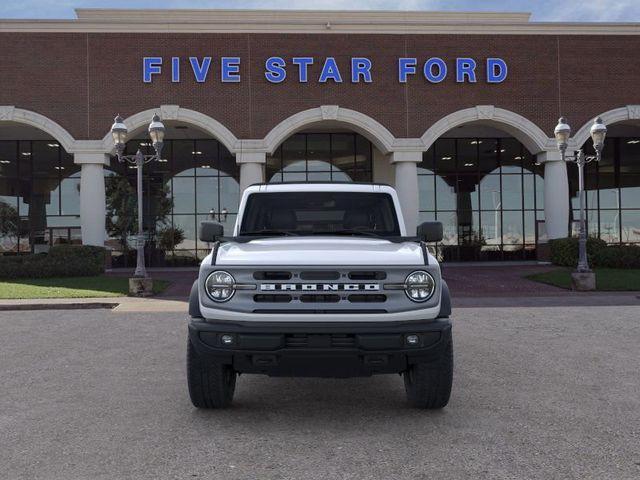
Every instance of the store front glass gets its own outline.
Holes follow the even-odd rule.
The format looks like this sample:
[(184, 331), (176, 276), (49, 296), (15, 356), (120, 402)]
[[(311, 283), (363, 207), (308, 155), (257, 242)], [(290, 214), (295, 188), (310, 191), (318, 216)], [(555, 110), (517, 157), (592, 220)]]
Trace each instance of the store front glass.
[(270, 183), (293, 182), (372, 182), (372, 143), (361, 135), (354, 133), (299, 133), (290, 137), (271, 155), (267, 157), (265, 179)]
[(418, 165), (421, 221), (439, 221), (443, 223), (444, 237), (439, 249), (444, 261), (510, 260), (535, 258), (538, 233), (538, 222), (544, 220), (543, 187), (543, 167), (535, 164), (535, 157), (528, 152), (521, 143), (512, 138), (441, 138), (424, 154), (422, 163)]
[[(585, 179), (587, 226), (589, 234), (600, 238), (611, 244), (621, 244), (640, 243), (640, 137), (623, 137), (607, 136), (601, 161), (588, 164), (585, 168)], [(568, 164), (569, 187), (571, 203), (570, 217), (572, 233), (577, 236), (580, 214), (577, 167), (573, 164)], [(585, 153), (593, 151), (591, 139), (584, 146)]]
[[(234, 157), (221, 143), (214, 139), (187, 139), (183, 140), (166, 140), (162, 153), (162, 161), (156, 161), (146, 164), (143, 169), (144, 213), (145, 230), (149, 235), (146, 251), (148, 266), (193, 266), (210, 252), (210, 246), (197, 240), (197, 226), (202, 220), (212, 219), (223, 224), (226, 234), (231, 234), (235, 223), (239, 202), (239, 170)], [(134, 237), (136, 230), (135, 206), (126, 203), (135, 201), (136, 166), (120, 162), (113, 156), (109, 169), (105, 169), (108, 216), (107, 227), (109, 237), (107, 244), (113, 251), (113, 267), (135, 266)], [(139, 146), (144, 154), (151, 154), (153, 149), (147, 139), (128, 141), (125, 153), (133, 155)], [(133, 222), (119, 222), (119, 212), (128, 212), (126, 216)], [(126, 178), (126, 184), (121, 183)]]
[(35, 253), (47, 251), (52, 245), (81, 243), (79, 207), (80, 167), (73, 163), (73, 158), (55, 140), (0, 140), (0, 253), (5, 254)]

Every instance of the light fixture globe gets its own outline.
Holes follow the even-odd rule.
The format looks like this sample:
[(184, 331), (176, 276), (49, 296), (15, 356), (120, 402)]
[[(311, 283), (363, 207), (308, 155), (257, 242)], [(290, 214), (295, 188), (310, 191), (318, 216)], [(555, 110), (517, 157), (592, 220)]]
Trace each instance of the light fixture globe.
[(607, 131), (607, 128), (600, 117), (597, 117), (591, 127), (590, 132), (593, 143), (594, 149), (599, 153), (602, 151)]
[(115, 147), (119, 151), (123, 151), (126, 142), (128, 131), (123, 119), (120, 115), (115, 117), (114, 122), (111, 128), (111, 132)]
[(564, 117), (561, 117), (559, 120), (557, 125), (554, 130), (554, 133), (558, 147), (561, 152), (565, 151), (567, 147), (571, 132), (571, 128)]
[(155, 114), (154, 115), (150, 124), (149, 123), (148, 131), (154, 147), (157, 151), (159, 145), (160, 149), (164, 141), (165, 131), (165, 127), (160, 118), (159, 115)]

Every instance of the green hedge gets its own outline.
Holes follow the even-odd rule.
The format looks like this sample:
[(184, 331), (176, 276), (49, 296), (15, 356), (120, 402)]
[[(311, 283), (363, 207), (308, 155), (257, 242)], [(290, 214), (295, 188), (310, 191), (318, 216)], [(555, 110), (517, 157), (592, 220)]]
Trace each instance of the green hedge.
[[(618, 268), (640, 268), (640, 246), (628, 245), (607, 245), (605, 241), (590, 236), (587, 241), (587, 254), (590, 267)], [(550, 240), (551, 258), (551, 262), (556, 265), (562, 266), (575, 267), (578, 261), (578, 239), (574, 237), (570, 238)]]
[(106, 250), (101, 247), (85, 246), (61, 245), (52, 247), (47, 253), (11, 256), (0, 256), (0, 278), (11, 279), (22, 278), (71, 277), (80, 276), (93, 276), (104, 273), (105, 254)]
[(630, 245), (611, 245), (599, 251), (594, 254), (593, 263), (595, 267), (622, 268), (640, 268), (640, 246)]

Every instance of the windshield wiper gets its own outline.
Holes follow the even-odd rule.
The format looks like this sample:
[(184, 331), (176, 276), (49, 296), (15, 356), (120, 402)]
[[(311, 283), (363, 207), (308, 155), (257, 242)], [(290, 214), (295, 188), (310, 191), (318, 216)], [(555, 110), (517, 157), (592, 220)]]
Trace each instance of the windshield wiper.
[(240, 236), (254, 236), (268, 235), (266, 236), (273, 235), (294, 236), (298, 236), (299, 234), (295, 232), (288, 230), (266, 229), (257, 230), (246, 232), (240, 232)]

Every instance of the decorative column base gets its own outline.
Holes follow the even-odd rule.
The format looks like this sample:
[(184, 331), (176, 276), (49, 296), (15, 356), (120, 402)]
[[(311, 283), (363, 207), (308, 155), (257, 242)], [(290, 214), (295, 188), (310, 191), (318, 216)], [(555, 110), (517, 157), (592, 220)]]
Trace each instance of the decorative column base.
[(593, 272), (572, 272), (571, 279), (572, 289), (578, 291), (591, 291), (596, 290), (596, 274)]
[(153, 296), (153, 279), (149, 277), (133, 277), (129, 279), (129, 296), (148, 297)]

